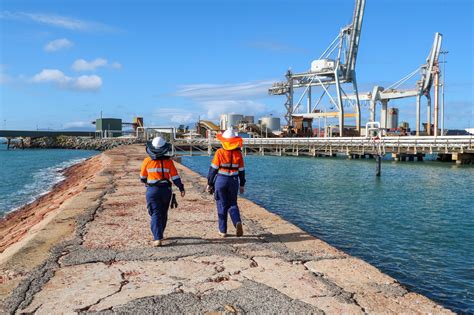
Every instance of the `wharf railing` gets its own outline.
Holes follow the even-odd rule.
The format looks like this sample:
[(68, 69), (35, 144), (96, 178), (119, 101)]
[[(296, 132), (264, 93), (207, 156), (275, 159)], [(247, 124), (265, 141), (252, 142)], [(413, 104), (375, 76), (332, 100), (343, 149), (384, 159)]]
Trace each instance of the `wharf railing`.
[[(248, 138), (244, 139), (244, 147), (243, 149), (245, 154), (296, 155), (333, 155), (337, 153), (362, 155), (369, 154), (385, 154), (389, 153), (400, 154), (433, 154), (474, 153), (474, 136), (441, 136), (437, 137), (429, 136), (402, 136), (398, 137), (392, 137), (370, 138), (366, 137), (300, 138)], [(220, 146), (220, 142), (214, 139), (204, 139), (175, 139), (172, 141), (174, 153), (178, 155), (209, 155)]]

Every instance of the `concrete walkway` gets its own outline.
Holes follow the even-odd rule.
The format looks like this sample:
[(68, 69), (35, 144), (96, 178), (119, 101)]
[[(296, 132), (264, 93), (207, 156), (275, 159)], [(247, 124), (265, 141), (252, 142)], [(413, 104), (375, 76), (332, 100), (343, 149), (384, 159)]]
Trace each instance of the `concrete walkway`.
[(35, 312), (40, 314), (93, 312), (169, 313), (325, 313), (339, 314), (386, 313), (450, 313), (423, 296), (408, 291), (393, 279), (361, 260), (351, 257), (306, 233), (251, 202), (241, 198), (240, 203), (244, 219), (244, 238), (231, 237), (224, 239), (218, 237), (216, 211), (212, 197), (204, 193), (205, 179), (181, 165), (177, 166), (187, 190), (185, 199), (178, 197), (179, 207), (171, 210), (163, 248), (153, 248), (144, 196), (145, 189), (138, 179), (138, 170), (145, 155), (143, 147), (135, 145), (120, 147), (104, 153), (111, 161), (74, 200), (76, 214), (61, 219), (75, 225), (75, 233), (52, 249), (51, 257), (31, 270), (6, 301), (4, 307), (7, 312)]

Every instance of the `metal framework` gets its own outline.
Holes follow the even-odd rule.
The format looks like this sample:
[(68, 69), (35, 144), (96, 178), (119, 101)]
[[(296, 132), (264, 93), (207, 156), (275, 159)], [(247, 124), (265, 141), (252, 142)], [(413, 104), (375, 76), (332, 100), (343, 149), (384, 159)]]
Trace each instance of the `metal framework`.
[[(269, 90), (269, 95), (285, 95), (286, 99), (285, 106), (287, 111), (285, 117), (288, 125), (292, 125), (292, 118), (295, 114), (299, 114), (313, 118), (322, 99), (326, 96), (329, 98), (330, 103), (338, 109), (340, 136), (343, 136), (344, 128), (344, 108), (343, 97), (347, 95), (342, 86), (344, 84), (352, 84), (354, 95), (358, 95), (356, 76), (355, 70), (365, 6), (365, 0), (356, 0), (354, 12), (351, 24), (341, 29), (338, 35), (321, 55), (318, 60), (313, 61), (312, 66), (310, 71), (301, 73), (294, 73), (289, 69), (286, 74), (286, 82), (276, 82)], [(350, 101), (351, 106), (354, 108), (356, 115), (356, 129), (360, 131), (360, 106), (359, 99), (356, 97), (355, 102)], [(312, 101), (312, 87), (318, 87), (322, 89), (321, 94), (314, 104)], [(294, 100), (294, 90), (304, 88), (303, 93), (295, 105)], [(306, 112), (301, 111), (301, 102), (306, 94), (307, 100)], [(330, 94), (330, 86), (334, 86), (336, 93), (336, 97)]]
[[(409, 74), (386, 88), (379, 86), (375, 86), (371, 92), (350, 95), (343, 98), (350, 100), (358, 99), (363, 102), (367, 100), (370, 104), (370, 116), (369, 121), (373, 123), (376, 119), (376, 106), (377, 102), (381, 102), (381, 116), (380, 118), (381, 128), (386, 128), (387, 124), (387, 108), (389, 100), (416, 97), (416, 135), (420, 136), (420, 109), (421, 97), (425, 96), (427, 100), (427, 129), (428, 135), (430, 135), (431, 123), (431, 89), (434, 85), (435, 89), (434, 94), (434, 102), (435, 108), (434, 117), (434, 135), (437, 136), (438, 124), (438, 102), (439, 73), (439, 58), (442, 41), (442, 34), (435, 33), (433, 44), (425, 63)], [(417, 75), (421, 76), (415, 88), (406, 90), (399, 89), (401, 85)]]

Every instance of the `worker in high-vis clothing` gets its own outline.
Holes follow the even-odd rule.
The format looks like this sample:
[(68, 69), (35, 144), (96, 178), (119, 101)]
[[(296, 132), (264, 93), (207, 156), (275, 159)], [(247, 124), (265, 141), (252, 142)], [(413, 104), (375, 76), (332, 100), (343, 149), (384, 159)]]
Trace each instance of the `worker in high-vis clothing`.
[(174, 194), (172, 192), (172, 182), (179, 190), (183, 198), (185, 195), (185, 190), (174, 164), (170, 157), (169, 152), (171, 148), (171, 144), (166, 142), (162, 137), (155, 137), (151, 142), (146, 143), (146, 151), (148, 155), (144, 160), (141, 167), (140, 176), (141, 181), (147, 186), (146, 195), (146, 199), (148, 212), (151, 218), (151, 229), (154, 239), (153, 246), (162, 246), (162, 242), (167, 222), (170, 203), (177, 205)]
[(244, 161), (241, 149), (243, 141), (232, 129), (228, 129), (222, 134), (218, 134), (217, 138), (221, 141), (222, 147), (217, 150), (214, 156), (209, 170), (207, 191), (214, 194), (218, 212), (218, 218), (219, 234), (223, 237), (227, 237), (227, 218), (229, 213), (232, 222), (236, 230), (236, 236), (243, 236), (243, 227), (237, 200), (239, 190), (243, 195), (246, 181), (245, 176)]

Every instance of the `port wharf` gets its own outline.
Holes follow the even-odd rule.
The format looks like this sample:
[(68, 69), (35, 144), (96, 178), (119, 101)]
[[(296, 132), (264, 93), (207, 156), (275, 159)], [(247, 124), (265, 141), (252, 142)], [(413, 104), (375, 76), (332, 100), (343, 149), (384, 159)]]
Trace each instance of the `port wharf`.
[[(310, 156), (314, 157), (344, 155), (351, 159), (360, 158), (371, 158), (377, 155), (385, 155), (390, 154), (394, 160), (400, 161), (411, 160), (422, 160), (428, 154), (437, 154), (440, 160), (454, 161), (458, 164), (472, 163), (474, 159), (474, 136), (406, 136), (402, 137), (382, 137), (378, 138), (362, 137), (338, 137), (324, 138), (320, 137), (302, 138), (244, 138), (243, 154), (287, 156)], [(213, 139), (176, 139), (172, 140), (174, 155), (209, 155), (220, 146), (220, 142)]]
[[(387, 136), (375, 137), (312, 137), (272, 138), (244, 138), (243, 152), (247, 155), (305, 156), (310, 156), (314, 157), (343, 155), (350, 159), (367, 158), (384, 155), (390, 155), (395, 161), (411, 161), (415, 160), (422, 161), (427, 154), (437, 154), (439, 160), (448, 161), (454, 161), (458, 164), (465, 164), (474, 163), (474, 134), (465, 136), (405, 136), (391, 137)], [(109, 149), (118, 145), (144, 142), (148, 138), (149, 132), (144, 132), (145, 138), (140, 138), (138, 132), (135, 137), (112, 137), (108, 138), (98, 137), (95, 132), (33, 131), (20, 131), (0, 130), (0, 137), (6, 137), (9, 145), (12, 139), (20, 139), (20, 147), (47, 147), (85, 149)], [(211, 155), (221, 144), (214, 137), (185, 139), (176, 137), (175, 128), (162, 128), (159, 130), (169, 133), (173, 149), (173, 153), (178, 156), (189, 155)], [(40, 138), (57, 140), (55, 141), (42, 141), (39, 145), (31, 140)], [(113, 145), (107, 145), (110, 141)]]

